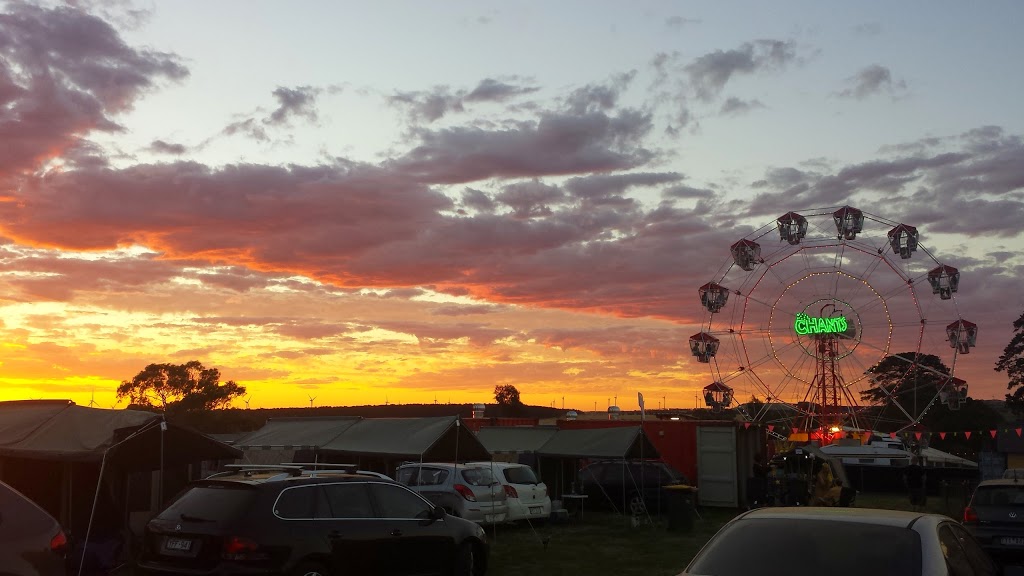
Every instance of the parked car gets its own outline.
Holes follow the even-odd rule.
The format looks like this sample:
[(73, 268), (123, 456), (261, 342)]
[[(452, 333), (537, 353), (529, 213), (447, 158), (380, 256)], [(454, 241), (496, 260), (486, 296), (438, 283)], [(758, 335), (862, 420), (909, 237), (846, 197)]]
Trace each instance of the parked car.
[(1020, 479), (1001, 479), (984, 481), (978, 484), (967, 507), (964, 509), (963, 524), (967, 529), (991, 555), (1000, 559), (1024, 561), (1024, 478)]
[(540, 481), (531, 467), (524, 464), (500, 462), (494, 462), (494, 469), (498, 481), (503, 485), (507, 499), (508, 511), (507, 520), (513, 522), (523, 520), (545, 520), (551, 516), (551, 501), (546, 484)]
[(0, 482), (0, 572), (5, 576), (64, 576), (66, 569), (67, 537), (59, 522), (35, 503), (7, 484)]
[(500, 523), (506, 520), (508, 511), (507, 496), (501, 484), (492, 472), (492, 462), (459, 464), (447, 463), (410, 463), (399, 466), (396, 471), (396, 480), (421, 494), (435, 504), (442, 507), (450, 514), (482, 524)]
[(651, 460), (605, 460), (591, 463), (579, 471), (580, 492), (587, 496), (587, 504), (610, 506), (615, 510), (636, 515), (645, 512), (656, 513), (665, 511), (667, 507), (663, 487), (674, 485), (689, 484), (685, 476), (664, 462)]
[(721, 528), (693, 559), (682, 574), (726, 576), (791, 576), (795, 574), (827, 574), (831, 576), (995, 576), (999, 569), (970, 533), (953, 519), (940, 515), (887, 510), (801, 506), (796, 507), (760, 508), (740, 515)]
[(293, 467), (264, 466), (239, 469), (192, 483), (147, 524), (137, 573), (162, 576), (210, 574), (321, 576), (352, 574), (410, 575), (415, 574), (455, 574), (461, 576), (483, 576), (487, 568), (488, 544), (482, 527), (451, 515), (395, 481), (368, 475), (319, 470), (312, 472)]

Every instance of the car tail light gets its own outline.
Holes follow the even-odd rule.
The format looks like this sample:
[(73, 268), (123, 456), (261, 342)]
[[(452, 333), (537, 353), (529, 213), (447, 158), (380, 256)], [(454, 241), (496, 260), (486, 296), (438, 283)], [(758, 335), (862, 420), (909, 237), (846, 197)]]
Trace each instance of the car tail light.
[(475, 494), (473, 492), (470, 488), (464, 485), (460, 484), (454, 484), (454, 490), (462, 496), (468, 501), (475, 502), (476, 500)]
[(514, 486), (509, 485), (505, 485), (504, 490), (507, 497), (512, 498), (518, 498), (518, 494)]
[(236, 536), (226, 537), (223, 544), (222, 557), (228, 560), (247, 560), (265, 558), (266, 554), (259, 553), (259, 545), (254, 541), (250, 539)]
[(67, 538), (63, 530), (59, 530), (51, 539), (50, 544), (50, 548), (53, 553), (60, 555), (65, 555), (68, 542)]
[(540, 482), (539, 487), (541, 488), (542, 492), (542, 497), (547, 497), (548, 495), (548, 490), (546, 484)]
[(965, 523), (978, 523), (979, 519), (976, 513), (970, 506), (964, 508), (963, 521)]

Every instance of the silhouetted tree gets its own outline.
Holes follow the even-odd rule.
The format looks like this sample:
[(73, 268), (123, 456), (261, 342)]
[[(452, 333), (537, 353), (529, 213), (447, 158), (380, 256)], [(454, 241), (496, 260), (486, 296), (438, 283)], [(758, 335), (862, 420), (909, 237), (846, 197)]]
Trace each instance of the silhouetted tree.
[(1009, 379), (1007, 388), (1013, 392), (1006, 394), (1006, 406), (1019, 416), (1024, 413), (1024, 312), (1013, 324), (1015, 334), (996, 363), (995, 368), (996, 372), (1006, 372)]
[(506, 406), (518, 406), (522, 404), (519, 391), (515, 386), (508, 384), (506, 385), (496, 385), (494, 391), (494, 396), (495, 400), (499, 405)]
[(117, 396), (119, 400), (127, 398), (131, 405), (158, 409), (169, 412), (185, 412), (197, 410), (206, 410), (227, 407), (233, 398), (245, 395), (245, 388), (232, 381), (221, 383), (219, 370), (212, 368), (205, 368), (198, 360), (179, 365), (167, 364), (150, 364), (130, 380), (122, 381), (117, 390)]

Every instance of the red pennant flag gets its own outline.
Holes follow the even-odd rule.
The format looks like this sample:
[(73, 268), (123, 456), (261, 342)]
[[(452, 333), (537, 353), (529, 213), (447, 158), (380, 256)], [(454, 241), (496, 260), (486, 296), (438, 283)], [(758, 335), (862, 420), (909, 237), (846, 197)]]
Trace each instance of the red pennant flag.
[(889, 434), (891, 439), (895, 439), (897, 434), (896, 432), (890, 432)]
[(1022, 428), (1016, 428), (1015, 430), (1018, 436), (1021, 437), (1022, 433)]
[(769, 432), (773, 431), (774, 429), (774, 425), (768, 425), (767, 427)]
[(916, 439), (919, 440), (921, 439), (922, 433), (920, 432), (915, 432), (914, 434)]
[(997, 430), (994, 429), (989, 431), (992, 438), (995, 438), (997, 433)]
[(944, 439), (946, 435), (946, 432), (939, 432), (940, 439)]
[(751, 425), (750, 422), (744, 422), (744, 427), (745, 429), (749, 429), (750, 425)]
[(795, 434), (799, 433), (799, 428), (795, 427), (792, 427), (792, 433)]
[(971, 431), (965, 431), (964, 433), (965, 437), (969, 440), (972, 433)]
[(863, 437), (863, 441), (865, 444), (869, 443), (869, 441), (871, 436), (871, 432), (865, 432)]

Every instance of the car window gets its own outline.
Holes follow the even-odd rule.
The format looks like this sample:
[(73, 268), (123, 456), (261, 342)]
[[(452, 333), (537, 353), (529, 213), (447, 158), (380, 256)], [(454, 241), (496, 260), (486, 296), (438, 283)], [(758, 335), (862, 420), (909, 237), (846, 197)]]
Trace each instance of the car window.
[(460, 475), (467, 484), (474, 486), (488, 486), (496, 482), (495, 478), (490, 469), (484, 468), (460, 468)]
[(160, 519), (179, 521), (193, 519), (198, 522), (212, 522), (223, 523), (245, 514), (251, 506), (256, 496), (256, 490), (248, 485), (234, 484), (207, 484), (193, 486), (185, 490), (166, 508), (156, 517)]
[(1008, 485), (1010, 486), (995, 485), (991, 486), (979, 486), (976, 491), (974, 496), (973, 505), (978, 506), (1009, 506), (1024, 507), (1024, 485), (1018, 486)]
[(424, 519), (429, 517), (432, 506), (416, 494), (398, 485), (382, 483), (371, 483), (369, 488), (373, 494), (377, 509), (377, 517), (397, 519)]
[(831, 576), (921, 576), (921, 540), (917, 532), (906, 528), (863, 523), (785, 518), (757, 518), (737, 521), (728, 525), (701, 551), (688, 568), (688, 573), (726, 576), (755, 574), (759, 576), (787, 576), (807, 574), (827, 574)]
[(940, 546), (950, 572), (950, 576), (975, 576), (975, 572), (973, 569), (965, 551), (961, 545), (960, 540), (953, 532), (948, 524), (939, 525), (938, 535)]
[(532, 468), (525, 466), (518, 467), (511, 467), (503, 469), (503, 475), (508, 483), (517, 484), (538, 484), (539, 482)]
[(285, 519), (298, 519), (313, 518), (313, 509), (315, 497), (315, 487), (311, 486), (301, 486), (297, 487), (290, 487), (283, 490), (276, 501), (274, 508), (274, 513), (278, 516)]
[(413, 467), (396, 469), (395, 480), (406, 485), (415, 485), (414, 483), (416, 472), (419, 468)]
[(955, 524), (949, 524), (950, 529), (958, 539), (975, 574), (979, 576), (994, 576), (997, 572), (993, 563), (988, 555), (981, 547), (977, 541), (966, 529), (959, 525)]
[(349, 483), (327, 484), (321, 485), (324, 494), (330, 511), (330, 518), (371, 518), (375, 516), (366, 484), (362, 482), (347, 482)]

